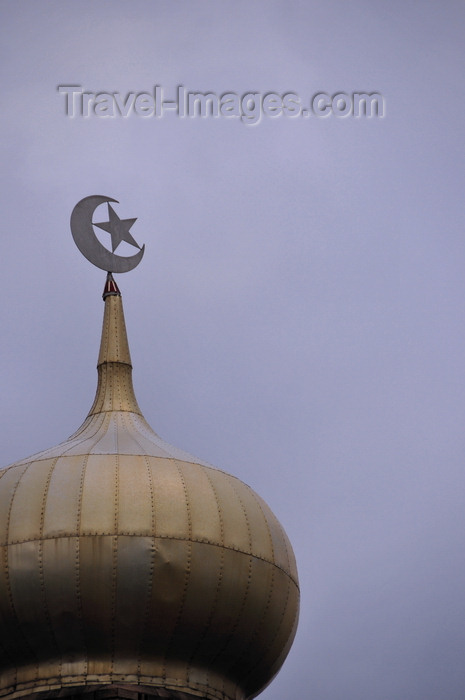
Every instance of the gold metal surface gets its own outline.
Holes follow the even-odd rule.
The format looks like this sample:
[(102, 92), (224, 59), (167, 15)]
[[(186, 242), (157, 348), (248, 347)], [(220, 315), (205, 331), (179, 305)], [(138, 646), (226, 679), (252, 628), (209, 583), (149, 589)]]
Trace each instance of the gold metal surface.
[(134, 395), (131, 375), (132, 369), (120, 295), (106, 297), (96, 397), (88, 416), (79, 430), (62, 444), (0, 470), (0, 696), (7, 698), (93, 693), (135, 690), (150, 696), (179, 699), (244, 700), (255, 696), (276, 674), (290, 649), (297, 623), (299, 596), (296, 566), (290, 543), (275, 516), (259, 496), (239, 480), (202, 462), (161, 440), (143, 418)]

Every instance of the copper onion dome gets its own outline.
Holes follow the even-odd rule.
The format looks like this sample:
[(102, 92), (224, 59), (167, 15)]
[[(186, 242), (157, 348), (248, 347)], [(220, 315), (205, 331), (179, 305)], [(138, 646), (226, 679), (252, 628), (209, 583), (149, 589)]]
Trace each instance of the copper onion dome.
[(287, 654), (296, 631), (299, 596), (297, 574), (292, 548), (280, 524), (264, 501), (242, 481), (202, 462), (162, 441), (144, 420), (133, 393), (131, 363), (120, 293), (110, 276), (106, 289), (104, 319), (98, 366), (98, 385), (94, 403), (83, 425), (64, 443), (0, 470), (0, 698), (101, 697), (242, 700), (256, 696), (277, 673)]

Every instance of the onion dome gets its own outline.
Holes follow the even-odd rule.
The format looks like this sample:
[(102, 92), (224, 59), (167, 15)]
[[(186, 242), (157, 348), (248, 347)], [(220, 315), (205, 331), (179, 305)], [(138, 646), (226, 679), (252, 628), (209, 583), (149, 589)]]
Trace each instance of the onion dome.
[(277, 673), (291, 646), (297, 623), (299, 594), (296, 566), (291, 546), (279, 522), (261, 498), (243, 482), (162, 441), (145, 420), (136, 401), (121, 296), (110, 274), (104, 292), (105, 305), (95, 400), (83, 425), (64, 443), (0, 470), (0, 698), (141, 698), (240, 700), (255, 697)]

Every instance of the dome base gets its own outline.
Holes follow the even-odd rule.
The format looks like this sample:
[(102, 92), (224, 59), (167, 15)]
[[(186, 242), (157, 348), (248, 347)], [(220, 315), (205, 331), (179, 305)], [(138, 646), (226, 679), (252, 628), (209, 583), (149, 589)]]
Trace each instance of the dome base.
[(188, 689), (171, 689), (166, 687), (144, 686), (121, 686), (110, 684), (109, 685), (71, 686), (67, 688), (50, 686), (47, 690), (43, 685), (39, 688), (21, 690), (17, 688), (13, 691), (2, 696), (2, 700), (14, 700), (18, 698), (25, 700), (51, 700), (64, 698), (68, 700), (194, 700), (211, 700), (220, 697), (216, 694)]

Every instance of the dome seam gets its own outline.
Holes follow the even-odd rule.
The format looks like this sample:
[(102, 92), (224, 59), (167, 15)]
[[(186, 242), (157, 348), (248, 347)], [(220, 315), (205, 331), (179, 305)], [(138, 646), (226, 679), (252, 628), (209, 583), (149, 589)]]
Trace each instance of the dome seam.
[[(228, 666), (228, 671), (235, 676), (234, 671), (242, 666), (242, 661), (248, 654), (250, 649), (253, 648), (254, 643), (262, 628), (264, 620), (265, 620), (270, 606), (275, 583), (274, 579), (275, 575), (275, 571), (272, 567), (271, 574), (271, 581), (268, 592), (267, 600), (260, 617), (256, 623), (254, 631), (248, 637), (240, 655), (236, 657), (233, 665)], [(242, 688), (242, 681), (238, 683)]]
[[(253, 554), (242, 552), (248, 556), (248, 563), (247, 582), (233, 627), (224, 643), (211, 661), (213, 666), (217, 661), (224, 654), (233, 638), (241, 620), (249, 593), (252, 579), (252, 574)], [(238, 491), (235, 487), (234, 479), (227, 477), (230, 484), (238, 500), (246, 522), (248, 536), (249, 548), (252, 549), (252, 539), (249, 519), (247, 513), (247, 511)], [(225, 695), (225, 684), (226, 680), (223, 674), (221, 689)], [(237, 548), (231, 548), (235, 551), (241, 551)]]
[(187, 513), (188, 529), (188, 538), (175, 538), (179, 541), (188, 542), (187, 559), (185, 568), (184, 583), (179, 607), (175, 622), (170, 637), (167, 641), (165, 648), (163, 659), (163, 677), (166, 681), (166, 661), (169, 655), (168, 653), (171, 647), (182, 616), (185, 604), (191, 572), (192, 552), (192, 518), (189, 498), (187, 486), (182, 470), (175, 460), (175, 465), (178, 471), (179, 476), (181, 480), (185, 496), (185, 500)]
[[(218, 604), (219, 596), (223, 580), (224, 568), (224, 522), (218, 496), (217, 491), (209, 474), (204, 472), (214, 496), (220, 525), (220, 531), (221, 549), (219, 570), (217, 578), (217, 583), (213, 600), (210, 609), (208, 618), (194, 652), (191, 655), (188, 661), (188, 667), (187, 676), (189, 680), (189, 671), (192, 665), (192, 662), (199, 650), (206, 637), (209, 630)], [(206, 684), (209, 685), (210, 677), (210, 671), (208, 667), (206, 670)]]
[[(148, 635), (148, 631), (150, 614), (150, 606), (153, 590), (154, 579), (153, 575), (155, 563), (156, 545), (156, 536), (152, 535), (152, 550), (150, 558), (150, 564), (145, 606), (144, 613), (144, 617), (140, 639), (139, 648), (137, 654), (137, 668), (140, 676), (142, 673), (142, 661), (143, 649)], [(145, 462), (148, 476), (151, 506), (151, 519), (152, 531), (155, 532), (156, 522), (156, 513), (154, 505), (154, 489), (153, 476), (148, 459), (145, 457)]]
[[(169, 540), (199, 544), (205, 544), (214, 547), (223, 548), (229, 551), (233, 551), (269, 564), (280, 570), (293, 581), (298, 589), (300, 590), (298, 581), (294, 575), (279, 564), (263, 556), (229, 545), (223, 545), (201, 538), (190, 538), (159, 534), (160, 535), (142, 534), (126, 531), (120, 531), (116, 536), (135, 537), (144, 537), (165, 540)], [(111, 537), (115, 536), (114, 532), (84, 532), (82, 533), (65, 533), (53, 536), (24, 538), (5, 543), (0, 542), (0, 547), (9, 547), (21, 544), (43, 540), (52, 540), (70, 538), (92, 537), (99, 536)]]
[[(111, 606), (112, 610), (111, 619), (111, 650), (110, 677), (112, 678), (115, 671), (116, 637), (117, 632), (116, 628), (117, 622), (117, 582), (118, 560), (118, 530), (119, 508), (119, 457), (116, 453), (115, 458), (114, 502), (114, 525), (115, 531), (112, 538), (112, 571), (111, 594)], [(117, 430), (115, 436), (116, 443), (118, 442), (117, 435)]]
[(62, 678), (62, 663), (59, 646), (54, 632), (47, 600), (44, 569), (44, 557), (43, 548), (44, 540), (43, 535), (45, 519), (45, 513), (48, 493), (53, 472), (59, 459), (58, 457), (53, 460), (48, 471), (42, 498), (39, 529), (40, 535), (38, 550), (38, 566), (42, 605), (47, 628), (58, 658), (60, 658), (59, 664), (58, 677)]
[[(289, 578), (287, 581), (286, 600), (282, 610), (279, 622), (277, 626), (276, 631), (271, 640), (266, 647), (263, 652), (263, 657), (267, 657), (269, 651), (273, 646), (274, 643), (278, 636), (283, 624), (290, 597), (290, 584), (291, 582)], [(248, 678), (253, 675), (260, 666), (261, 661), (260, 659), (253, 667), (249, 669), (248, 673), (240, 680), (239, 685), (243, 688)], [(252, 639), (249, 646), (249, 648), (252, 643)], [(271, 592), (270, 594), (270, 600), (271, 598)]]
[[(36, 654), (30, 644), (20, 624), (17, 611), (14, 603), (13, 594), (11, 587), (10, 572), (10, 568), (8, 558), (8, 549), (6, 545), (3, 555), (7, 594), (12, 614), (16, 624), (20, 637), (31, 655), (35, 668), (36, 679), (39, 668), (39, 661)], [(6, 525), (6, 538), (7, 542), (10, 528), (11, 514), (12, 507), (20, 483), (27, 470), (27, 465), (26, 465), (16, 482), (12, 491), (9, 504)], [(15, 663), (15, 686), (17, 682), (17, 667)]]
[[(83, 606), (82, 603), (82, 596), (80, 570), (81, 552), (79, 538), (76, 538), (75, 574), (75, 589), (77, 602), (79, 625), (82, 643), (85, 654), (85, 673), (88, 674), (88, 658), (89, 654), (85, 631)], [(83, 461), (80, 480), (78, 497), (77, 518), (77, 532), (80, 529), (82, 520), (82, 506), (85, 478), (87, 469), (88, 455), (86, 455)]]

